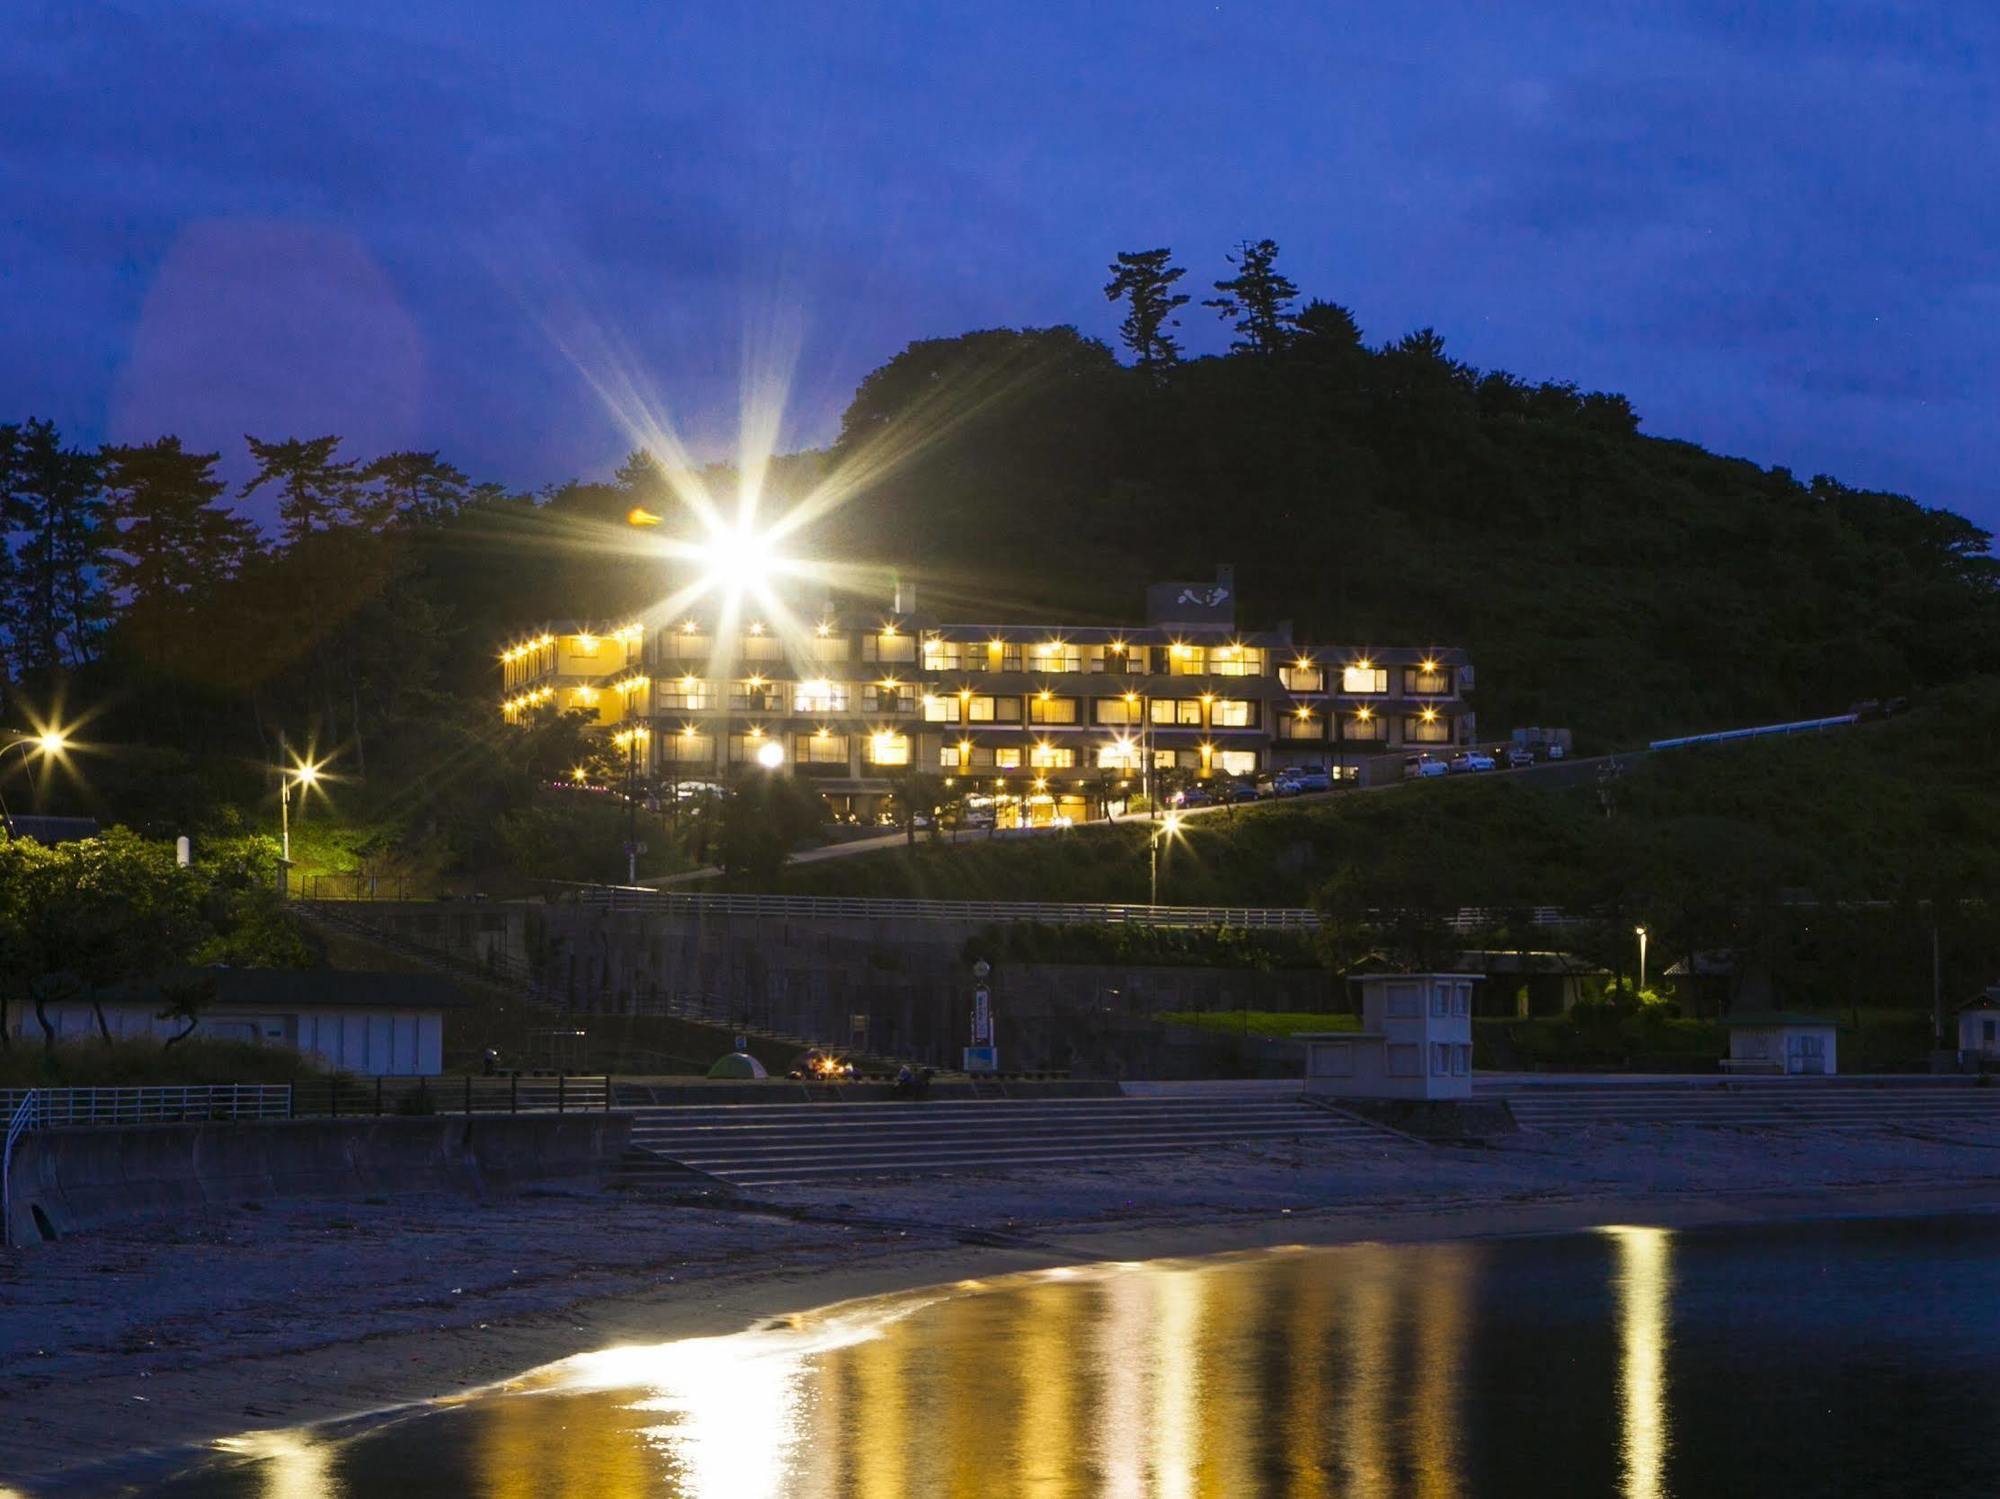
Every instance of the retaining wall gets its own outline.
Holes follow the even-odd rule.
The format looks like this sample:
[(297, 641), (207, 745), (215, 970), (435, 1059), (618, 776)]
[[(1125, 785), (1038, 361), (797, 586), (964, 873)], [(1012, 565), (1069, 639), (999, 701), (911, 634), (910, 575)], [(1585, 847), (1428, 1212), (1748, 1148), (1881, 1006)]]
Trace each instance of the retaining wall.
[(490, 1115), (227, 1122), (34, 1131), (21, 1136), (14, 1151), (8, 1239), (16, 1245), (123, 1221), (185, 1214), (230, 1202), (304, 1196), (379, 1195), (418, 1191), (482, 1193), (538, 1184), (596, 1188), (612, 1171), (631, 1131), (629, 1115), (596, 1113), (569, 1115)]

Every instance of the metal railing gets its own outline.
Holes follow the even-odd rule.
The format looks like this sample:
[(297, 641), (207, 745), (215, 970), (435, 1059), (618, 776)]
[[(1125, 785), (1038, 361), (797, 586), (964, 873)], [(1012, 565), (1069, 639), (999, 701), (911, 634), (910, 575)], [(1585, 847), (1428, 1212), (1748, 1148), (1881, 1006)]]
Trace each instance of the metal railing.
[(1156, 905), (1133, 903), (971, 901), (673, 892), (625, 886), (578, 886), (573, 897), (579, 903), (615, 911), (664, 912), (833, 920), (882, 919), (976, 922), (1034, 922), (1059, 925), (1137, 925), (1167, 927), (1219, 927), (1311, 931), (1319, 926), (1319, 915), (1311, 909)]
[(299, 1117), (342, 1117), (388, 1115), (566, 1113), (601, 1112), (611, 1107), (612, 1089), (608, 1075), (559, 1073), (544, 1074), (504, 1074), (489, 1076), (382, 1076), (370, 1078), (332, 1077), (301, 1082), (292, 1089), (293, 1112)]
[(210, 1085), (144, 1085), (0, 1090), (0, 1113), (26, 1113), (25, 1129), (37, 1129), (224, 1120), (283, 1118), (290, 1114), (292, 1089), (290, 1084), (218, 1084)]
[(290, 892), (301, 900), (320, 901), (406, 901), (417, 897), (419, 893), (416, 883), (401, 875), (373, 875), (346, 873), (323, 873), (295, 876), (289, 883)]
[(9, 1113), (4, 1145), (0, 1145), (0, 1247), (11, 1246), (11, 1159), (18, 1137), (33, 1125), (36, 1103), (36, 1090), (25, 1090), (24, 1095)]
[(1651, 741), (1647, 747), (1651, 751), (1705, 744), (1730, 742), (1750, 738), (1820, 732), (1828, 729), (1855, 724), (1859, 721), (1858, 714), (1850, 713), (1815, 719), (1729, 730)]

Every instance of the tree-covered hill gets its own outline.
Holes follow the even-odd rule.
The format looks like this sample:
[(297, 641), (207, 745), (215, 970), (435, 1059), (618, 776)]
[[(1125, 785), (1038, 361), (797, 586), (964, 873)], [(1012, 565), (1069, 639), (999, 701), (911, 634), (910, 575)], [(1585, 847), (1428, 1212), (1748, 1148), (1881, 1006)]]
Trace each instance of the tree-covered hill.
[(913, 345), (862, 383), (833, 459), (873, 471), (885, 449), (904, 455), (830, 526), (839, 552), (893, 559), (933, 584), (931, 606), (977, 618), (1129, 619), (1148, 579), (1205, 575), (1217, 560), (1234, 562), (1246, 623), (1292, 622), (1306, 638), (1356, 644), (1465, 644), (1478, 663), (1484, 727), (1562, 722), (1600, 747), (1673, 732), (1810, 715), (2000, 667), (2000, 625), (1988, 536), (1960, 516), (1819, 477), (1809, 481), (1644, 434), (1623, 398), (1473, 370), (1452, 360), (1428, 330), (1381, 349), (1364, 348), (1346, 315), (1316, 303), (1276, 349), (1153, 367), (1120, 367), (1109, 349), (1068, 329), (985, 332)]

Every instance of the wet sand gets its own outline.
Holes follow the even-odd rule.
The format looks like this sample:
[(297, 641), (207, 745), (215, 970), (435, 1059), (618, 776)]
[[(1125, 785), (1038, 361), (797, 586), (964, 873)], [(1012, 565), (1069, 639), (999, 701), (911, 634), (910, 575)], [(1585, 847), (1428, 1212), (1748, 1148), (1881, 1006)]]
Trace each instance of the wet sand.
[(1055, 1264), (1175, 1256), (1272, 1245), (1559, 1232), (1615, 1222), (1687, 1227), (1827, 1216), (2000, 1211), (2000, 1138), (1979, 1129), (1781, 1133), (1618, 1125), (1573, 1136), (1515, 1136), (1493, 1149), (1289, 1145), (1215, 1152), (1182, 1162), (1044, 1173), (882, 1181), (757, 1194), (797, 1218), (634, 1196), (302, 1201), (236, 1207), (200, 1222), (114, 1230), (0, 1256), (0, 1481), (31, 1495), (104, 1491), (105, 1462), (140, 1451), (164, 1452), (255, 1429), (292, 1426), (462, 1393), (580, 1351), (740, 1329), (761, 1319), (858, 1297)]

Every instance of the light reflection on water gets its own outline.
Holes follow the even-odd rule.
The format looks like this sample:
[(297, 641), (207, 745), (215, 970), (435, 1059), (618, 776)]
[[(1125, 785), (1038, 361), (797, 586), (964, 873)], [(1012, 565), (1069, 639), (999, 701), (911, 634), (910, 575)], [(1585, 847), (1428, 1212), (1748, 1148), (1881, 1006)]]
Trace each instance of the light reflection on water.
[[(1775, 1237), (1745, 1245), (1627, 1227), (1556, 1240), (1332, 1248), (1043, 1272), (840, 1306), (735, 1335), (585, 1354), (416, 1419), (342, 1438), (270, 1432), (227, 1444), (229, 1456), (166, 1487), (181, 1499), (396, 1499), (402, 1495), (464, 1494), (486, 1499), (902, 1499), (906, 1496), (1159, 1499), (1413, 1495), (1434, 1499), (1615, 1492), (1634, 1499), (1755, 1491), (1761, 1461), (1768, 1492), (1850, 1492), (1845, 1477), (1878, 1469), (1906, 1475), (2000, 1391), (1990, 1351), (1993, 1317), (1968, 1325), (1960, 1298), (1998, 1290), (1992, 1225), (1946, 1237), (1930, 1276), (1905, 1235), (1852, 1228), (1847, 1242)], [(1954, 1488), (1950, 1463), (1904, 1492), (1992, 1493), (1992, 1476), (1975, 1447), (1960, 1455), (1980, 1486)], [(1856, 1435), (1851, 1401), (1886, 1407), (1880, 1432)], [(1794, 1432), (1793, 1445), (1757, 1445), (1772, 1430)], [(1909, 1408), (1935, 1413), (1907, 1432)], [(1860, 1359), (1868, 1381), (1834, 1366)], [(1825, 1340), (1816, 1360), (1800, 1339)]]

